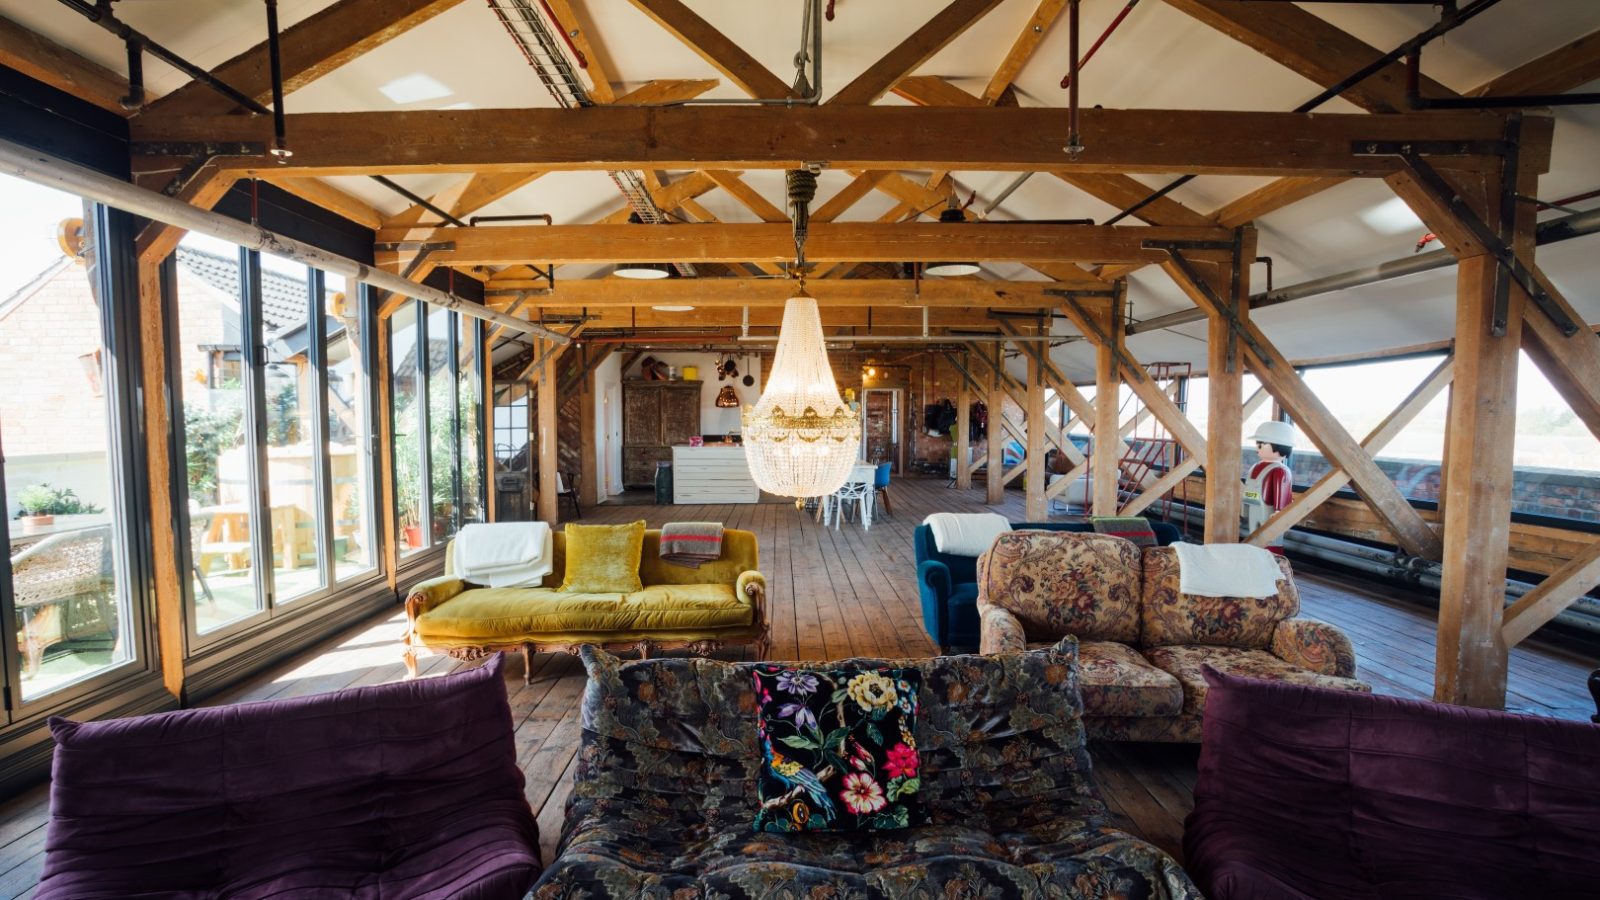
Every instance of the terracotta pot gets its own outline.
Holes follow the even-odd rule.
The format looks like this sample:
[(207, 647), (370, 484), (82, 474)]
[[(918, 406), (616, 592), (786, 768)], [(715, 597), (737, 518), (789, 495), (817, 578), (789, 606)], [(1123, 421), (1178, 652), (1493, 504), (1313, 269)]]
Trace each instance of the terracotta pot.
[(423, 547), (422, 529), (420, 525), (408, 525), (403, 527), (402, 531), (404, 540), (408, 546), (414, 549)]
[(22, 534), (35, 534), (52, 525), (54, 521), (54, 515), (21, 516)]

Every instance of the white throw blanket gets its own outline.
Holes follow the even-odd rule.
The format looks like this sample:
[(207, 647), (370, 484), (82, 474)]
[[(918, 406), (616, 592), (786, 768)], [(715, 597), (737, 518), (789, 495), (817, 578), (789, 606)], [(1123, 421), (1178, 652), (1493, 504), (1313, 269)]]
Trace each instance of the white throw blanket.
[(961, 514), (941, 512), (930, 514), (925, 520), (931, 531), (936, 548), (941, 552), (952, 555), (977, 557), (988, 551), (998, 536), (1011, 530), (1010, 523), (1004, 516), (992, 513), (978, 514)]
[(467, 524), (455, 538), (453, 546), (455, 574), (467, 581), (492, 587), (537, 587), (553, 569), (553, 533), (546, 522), (512, 522), (514, 523)]
[(1221, 597), (1256, 598), (1270, 597), (1277, 593), (1277, 582), (1283, 578), (1274, 554), (1265, 549), (1247, 544), (1197, 544), (1180, 542), (1172, 545), (1177, 552), (1180, 570), (1180, 591), (1185, 594)]

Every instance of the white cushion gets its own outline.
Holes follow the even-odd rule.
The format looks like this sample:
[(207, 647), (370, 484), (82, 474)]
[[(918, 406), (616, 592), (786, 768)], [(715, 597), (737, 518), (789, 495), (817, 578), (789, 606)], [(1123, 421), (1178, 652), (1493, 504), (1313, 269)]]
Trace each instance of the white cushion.
[(998, 536), (1011, 530), (1010, 523), (1004, 516), (992, 513), (966, 514), (941, 512), (930, 514), (923, 523), (930, 527), (936, 548), (945, 554), (977, 557), (988, 551)]

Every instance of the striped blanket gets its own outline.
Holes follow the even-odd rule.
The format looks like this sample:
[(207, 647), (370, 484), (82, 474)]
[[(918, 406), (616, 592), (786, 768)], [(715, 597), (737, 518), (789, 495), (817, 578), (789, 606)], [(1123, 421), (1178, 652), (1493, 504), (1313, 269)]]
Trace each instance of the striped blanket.
[(719, 522), (678, 522), (663, 525), (660, 541), (660, 556), (664, 561), (696, 569), (703, 563), (713, 561), (720, 557), (724, 526)]
[(1127, 517), (1091, 517), (1090, 522), (1096, 533), (1121, 537), (1132, 541), (1141, 547), (1158, 545), (1149, 520), (1141, 516), (1129, 516)]

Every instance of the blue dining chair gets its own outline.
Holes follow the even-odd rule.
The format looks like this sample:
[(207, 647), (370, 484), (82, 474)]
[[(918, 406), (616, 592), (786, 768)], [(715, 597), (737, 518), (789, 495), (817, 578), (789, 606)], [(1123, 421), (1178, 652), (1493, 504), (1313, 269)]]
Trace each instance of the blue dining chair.
[(875, 501), (881, 503), (885, 514), (892, 517), (893, 513), (888, 491), (890, 482), (892, 463), (888, 462), (882, 462), (876, 466), (873, 488), (876, 494)]

